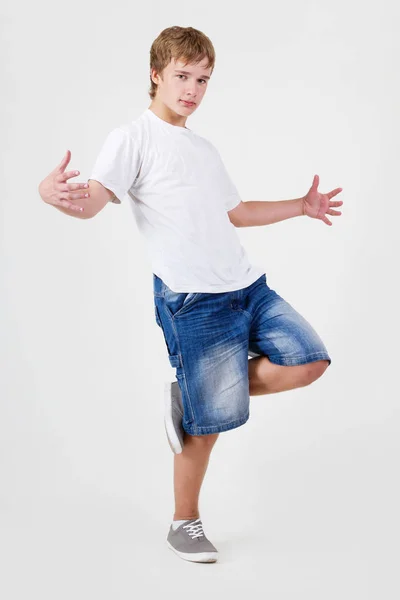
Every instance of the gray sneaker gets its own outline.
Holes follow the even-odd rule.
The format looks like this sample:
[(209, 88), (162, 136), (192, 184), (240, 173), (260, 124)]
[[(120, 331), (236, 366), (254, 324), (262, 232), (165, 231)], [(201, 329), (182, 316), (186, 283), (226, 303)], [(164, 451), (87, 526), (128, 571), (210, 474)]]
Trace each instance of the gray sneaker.
[(178, 382), (174, 381), (165, 383), (164, 394), (164, 404), (165, 408), (164, 421), (167, 438), (172, 451), (176, 454), (182, 453), (183, 447), (183, 440), (185, 432), (182, 425), (183, 411), (181, 393)]
[(218, 552), (211, 542), (207, 538), (204, 533), (202, 523), (200, 518), (184, 522), (174, 531), (171, 524), (167, 539), (167, 545), (172, 550), (180, 557), (185, 560), (196, 562), (216, 562), (218, 557)]

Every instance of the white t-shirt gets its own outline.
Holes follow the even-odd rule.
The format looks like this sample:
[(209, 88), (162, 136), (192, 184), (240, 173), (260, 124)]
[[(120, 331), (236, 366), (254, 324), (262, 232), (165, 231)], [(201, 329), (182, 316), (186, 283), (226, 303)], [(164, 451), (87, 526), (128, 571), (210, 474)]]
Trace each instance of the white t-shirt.
[(153, 272), (159, 277), (175, 292), (210, 292), (214, 293), (237, 290), (250, 285), (264, 273), (264, 269), (250, 264), (245, 251), (241, 245), (236, 229), (229, 219), (227, 212), (239, 204), (241, 199), (225, 168), (219, 153), (211, 142), (187, 128), (170, 124), (159, 117), (148, 108), (137, 119), (113, 129), (106, 137), (89, 178), (96, 180), (115, 194), (112, 202), (121, 203), (127, 194), (139, 230), (146, 240)]

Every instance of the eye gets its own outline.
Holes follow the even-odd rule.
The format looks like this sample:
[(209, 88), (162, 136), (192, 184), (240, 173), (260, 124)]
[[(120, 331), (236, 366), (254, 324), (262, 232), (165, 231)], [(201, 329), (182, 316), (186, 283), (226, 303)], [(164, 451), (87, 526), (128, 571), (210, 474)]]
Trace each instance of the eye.
[(186, 76), (182, 74), (178, 74), (177, 77), (184, 77)]

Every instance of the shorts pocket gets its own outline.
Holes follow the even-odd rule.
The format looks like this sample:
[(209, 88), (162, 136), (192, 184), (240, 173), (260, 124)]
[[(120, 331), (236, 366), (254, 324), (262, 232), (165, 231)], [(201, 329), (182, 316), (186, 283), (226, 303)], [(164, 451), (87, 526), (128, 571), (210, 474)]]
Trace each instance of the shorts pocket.
[(200, 294), (201, 293), (195, 293), (191, 292), (186, 295), (182, 308), (187, 306), (193, 302)]
[(173, 318), (175, 318), (186, 312), (189, 307), (194, 303), (201, 294), (197, 293), (189, 292), (191, 293), (183, 293), (179, 294), (180, 297), (178, 301), (172, 304), (167, 304), (167, 308), (168, 308)]

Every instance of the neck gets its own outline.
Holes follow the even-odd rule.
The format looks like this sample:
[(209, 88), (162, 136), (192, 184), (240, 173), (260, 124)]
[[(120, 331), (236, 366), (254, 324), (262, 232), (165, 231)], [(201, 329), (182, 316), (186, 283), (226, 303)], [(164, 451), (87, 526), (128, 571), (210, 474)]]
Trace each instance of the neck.
[(152, 102), (148, 108), (153, 112), (160, 118), (169, 123), (173, 125), (182, 127), (186, 127), (186, 123), (187, 117), (180, 115), (173, 111), (166, 105), (162, 102), (156, 98)]

